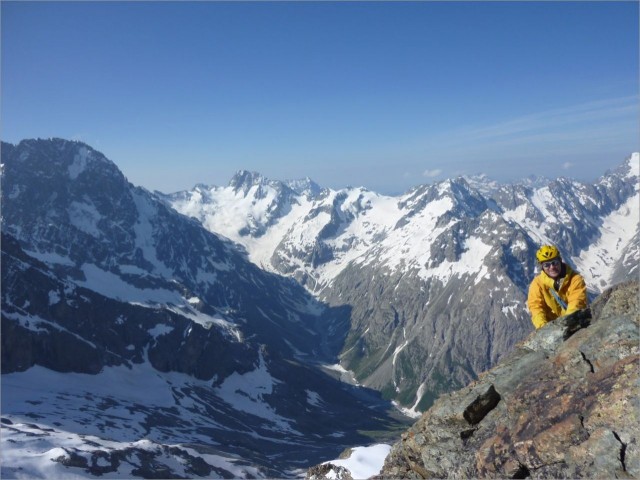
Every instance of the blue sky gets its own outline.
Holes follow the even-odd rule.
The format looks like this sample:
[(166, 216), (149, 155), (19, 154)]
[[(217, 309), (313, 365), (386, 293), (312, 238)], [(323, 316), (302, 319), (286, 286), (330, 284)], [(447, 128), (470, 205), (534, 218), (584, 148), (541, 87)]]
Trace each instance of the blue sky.
[(193, 187), (197, 183), (226, 185), (235, 171), (249, 168), (275, 180), (308, 177), (327, 187), (363, 186), (381, 193), (398, 194), (415, 185), (463, 174), (483, 173), (504, 182), (530, 175), (567, 176), (589, 181), (622, 163), (631, 152), (639, 150), (639, 2), (81, 2), (15, 2), (1, 1), (2, 140), (14, 143), (26, 138), (57, 137), (84, 141), (115, 162), (132, 183), (168, 193)]

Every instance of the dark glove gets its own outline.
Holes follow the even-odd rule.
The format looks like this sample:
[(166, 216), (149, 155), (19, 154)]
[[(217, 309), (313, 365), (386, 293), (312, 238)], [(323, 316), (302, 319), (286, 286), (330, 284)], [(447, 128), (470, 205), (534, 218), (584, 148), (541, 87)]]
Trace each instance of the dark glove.
[(563, 338), (566, 340), (577, 331), (590, 325), (590, 321), (592, 317), (590, 308), (588, 307), (557, 319), (560, 320), (565, 327)]

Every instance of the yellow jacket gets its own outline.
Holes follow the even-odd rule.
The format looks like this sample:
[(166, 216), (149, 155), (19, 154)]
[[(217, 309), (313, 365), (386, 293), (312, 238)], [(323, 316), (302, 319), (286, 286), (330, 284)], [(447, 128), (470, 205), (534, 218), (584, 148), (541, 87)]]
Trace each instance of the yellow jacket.
[[(557, 318), (587, 307), (588, 303), (586, 285), (581, 275), (573, 271), (569, 265), (564, 264), (566, 271), (557, 292), (554, 288), (554, 280), (544, 272), (535, 277), (529, 288), (528, 299), (528, 306), (532, 316), (532, 322), (536, 329)], [(565, 309), (555, 297), (554, 292), (566, 305)]]

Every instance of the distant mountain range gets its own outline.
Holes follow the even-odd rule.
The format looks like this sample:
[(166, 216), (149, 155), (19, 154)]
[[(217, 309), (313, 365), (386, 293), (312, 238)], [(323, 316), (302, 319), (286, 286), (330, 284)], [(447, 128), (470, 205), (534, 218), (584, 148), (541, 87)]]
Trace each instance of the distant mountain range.
[(633, 154), (616, 169), (590, 185), (567, 179), (528, 178), (519, 183), (502, 185), (483, 176), (456, 178), (414, 188), (400, 197), (383, 196), (359, 187), (337, 190), (321, 189), (309, 179), (293, 183), (266, 179), (256, 172), (239, 171), (226, 187), (198, 185), (194, 190), (158, 196), (175, 209), (200, 221), (204, 227), (245, 247), (250, 261), (269, 271), (294, 278), (320, 300), (333, 307), (349, 308), (349, 331), (340, 355), (342, 367), (353, 372), (358, 383), (375, 388), (413, 412), (426, 408), (440, 393), (462, 386), (495, 363), (532, 329), (525, 303), (528, 285), (535, 273), (535, 251), (541, 243), (557, 244), (565, 259), (585, 275), (592, 297), (604, 288), (638, 274), (639, 154)]
[(584, 273), (592, 293), (638, 272), (638, 153), (590, 186), (566, 179), (503, 186), (484, 178), (458, 178), (416, 187), (400, 197), (387, 197), (359, 188), (324, 190), (309, 179), (285, 182), (266, 179), (255, 172), (239, 171), (226, 187), (198, 185), (193, 190), (166, 195), (131, 185), (112, 162), (85, 144), (58, 139), (2, 143), (2, 408), (3, 451), (2, 476), (35, 468), (27, 453), (39, 437), (40, 455), (53, 460), (41, 474), (62, 476), (70, 468), (79, 468), (91, 475), (174, 476), (287, 477), (350, 446), (365, 444), (397, 430), (405, 421), (388, 410), (387, 399), (412, 416), (429, 406), (442, 393), (467, 384), (513, 349), (532, 329), (524, 304), (527, 285), (535, 272), (534, 252), (541, 241), (557, 243), (566, 259)]

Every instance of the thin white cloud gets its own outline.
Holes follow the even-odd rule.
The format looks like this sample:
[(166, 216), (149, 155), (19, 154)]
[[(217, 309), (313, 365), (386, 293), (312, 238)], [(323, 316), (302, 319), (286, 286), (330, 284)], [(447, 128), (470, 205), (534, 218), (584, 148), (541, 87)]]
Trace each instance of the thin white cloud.
[(467, 140), (481, 141), (509, 137), (521, 137), (542, 132), (571, 132), (576, 129), (584, 129), (587, 125), (591, 126), (592, 122), (610, 121), (616, 119), (628, 119), (637, 116), (638, 110), (638, 95), (590, 102), (567, 107), (549, 110), (528, 115), (490, 126), (469, 130), (463, 133)]
[(556, 158), (558, 170), (563, 168), (562, 162), (571, 161), (575, 169), (577, 155), (591, 155), (597, 151), (603, 153), (620, 150), (637, 151), (638, 106), (638, 96), (630, 96), (592, 102), (539, 112), (479, 128), (463, 128), (438, 133), (423, 140), (423, 149), (419, 152), (422, 157), (438, 158), (440, 162), (451, 162), (468, 165), (467, 169), (474, 170), (484, 164), (497, 162), (534, 161), (541, 158)]
[(571, 168), (574, 164), (571, 162), (565, 162), (562, 164), (562, 168), (565, 170), (567, 170)]
[(491, 125), (476, 127), (469, 126), (440, 133), (422, 140), (428, 142), (421, 154), (425, 155), (460, 158), (463, 154), (478, 156), (484, 151), (503, 152), (510, 151), (510, 155), (517, 156), (524, 153), (535, 151), (539, 153), (543, 150), (553, 152), (560, 148), (567, 147), (576, 151), (599, 144), (618, 145), (632, 137), (630, 130), (636, 131), (638, 124), (638, 95), (597, 101), (534, 113)]
[(428, 169), (423, 172), (423, 176), (429, 178), (431, 178), (436, 177), (442, 173), (442, 170), (440, 169)]

